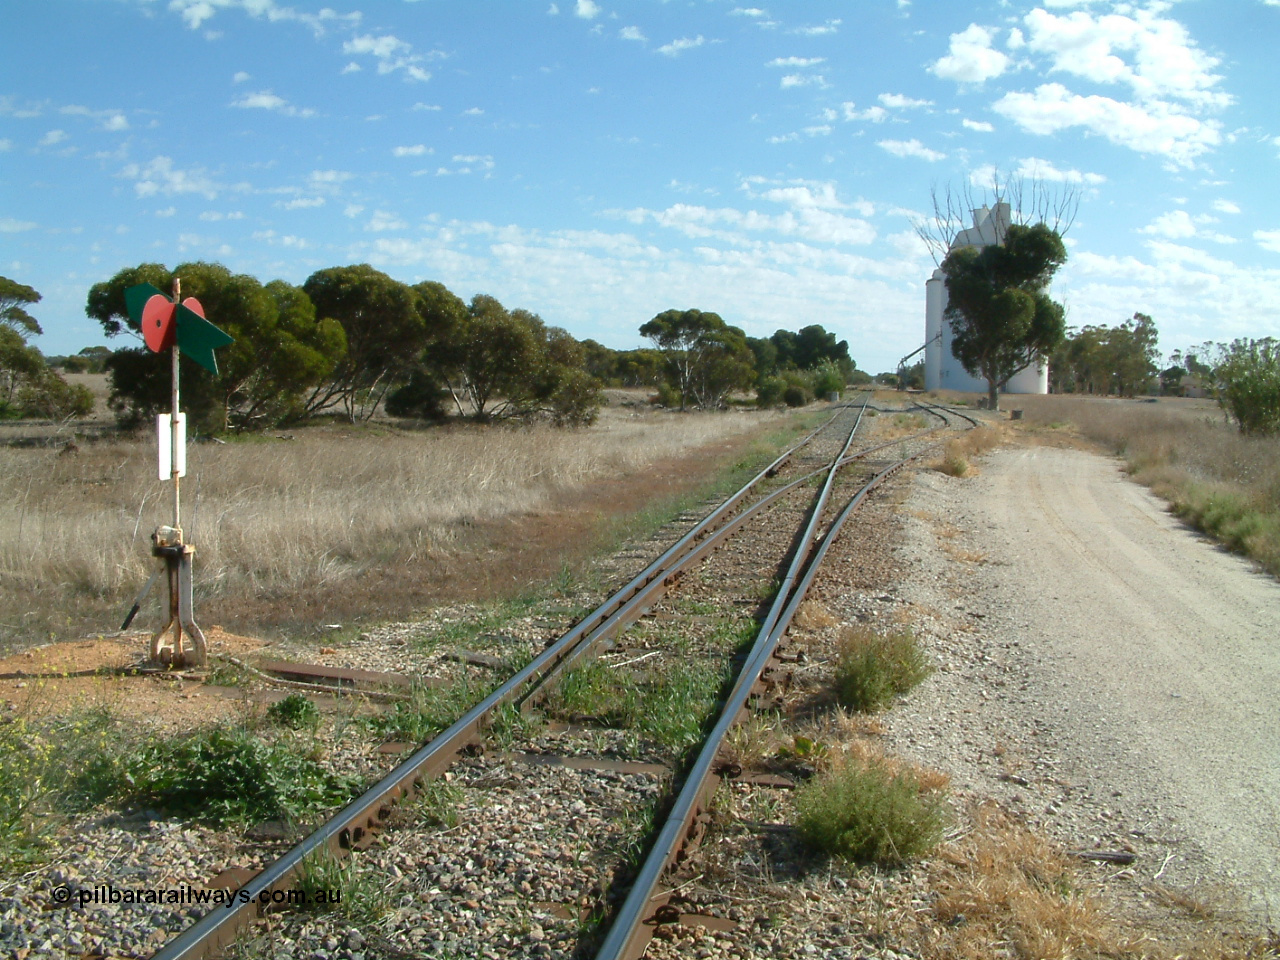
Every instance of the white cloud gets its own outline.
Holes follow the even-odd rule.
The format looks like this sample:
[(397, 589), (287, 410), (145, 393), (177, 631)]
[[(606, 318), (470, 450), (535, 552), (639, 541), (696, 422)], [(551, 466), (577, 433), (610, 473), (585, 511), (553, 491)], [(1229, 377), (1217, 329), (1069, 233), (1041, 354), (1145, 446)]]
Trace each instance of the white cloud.
[(891, 154), (903, 158), (918, 158), (931, 162), (935, 162), (946, 158), (946, 154), (938, 152), (926, 147), (916, 138), (908, 141), (894, 140), (877, 141), (877, 145)]
[(1280, 230), (1258, 230), (1253, 233), (1253, 236), (1260, 246), (1269, 251), (1273, 252), (1280, 253)]
[(156, 210), (154, 216), (162, 218), (168, 218), (176, 215), (177, 211), (176, 207), (171, 205), (169, 207)]
[(557, 3), (551, 3), (547, 11), (547, 16), (554, 16), (559, 14), (559, 9)]
[(133, 163), (123, 168), (120, 175), (136, 181), (134, 185), (136, 196), (141, 197), (160, 195), (171, 196), (189, 194), (198, 194), (210, 200), (214, 199), (222, 187), (211, 179), (205, 170), (199, 166), (184, 170), (174, 168), (172, 159), (166, 156), (158, 156), (144, 165)]
[(426, 111), (437, 112), (442, 110), (441, 105), (435, 105), (418, 102), (413, 105), (412, 110), (417, 111)]
[(56, 145), (63, 142), (68, 139), (68, 135), (63, 129), (54, 129), (47, 132), (39, 141), (39, 145), (44, 147)]
[(345, 75), (360, 72), (364, 69), (356, 62), (353, 61), (346, 64), (340, 72), (341, 75)]
[[(716, 239), (737, 245), (751, 245), (753, 235), (768, 234), (826, 244), (871, 244), (876, 238), (875, 228), (864, 220), (835, 212), (816, 203), (801, 202), (786, 212), (774, 215), (753, 210), (744, 211), (733, 208), (710, 208), (698, 205), (676, 204), (663, 210), (634, 209), (609, 213), (636, 224), (650, 222), (696, 239)], [(783, 191), (775, 195), (784, 204), (797, 195), (804, 201), (803, 190), (796, 194)]]
[(0, 219), (0, 233), (15, 233), (28, 231), (36, 228), (39, 224), (29, 221), (23, 221), (8, 217), (4, 217)]
[(312, 190), (319, 191), (336, 192), (340, 185), (352, 179), (354, 175), (346, 171), (330, 170), (316, 170), (309, 174), (307, 180), (308, 185)]
[(1178, 166), (1191, 166), (1195, 159), (1221, 142), (1221, 124), (1215, 121), (1203, 121), (1182, 111), (1174, 105), (1158, 102), (1139, 106), (1096, 95), (1086, 97), (1073, 94), (1058, 83), (1040, 85), (1033, 93), (1014, 92), (1004, 95), (992, 108), (1031, 133), (1046, 135), (1077, 126), (1105, 137), (1113, 143), (1141, 152), (1163, 155)]
[(792, 56), (783, 58), (776, 58), (768, 62), (765, 66), (776, 67), (797, 67), (801, 68), (818, 65), (826, 61), (825, 57), (805, 58)]
[(575, 15), (584, 19), (593, 19), (601, 13), (601, 7), (592, 0), (576, 0), (575, 11)]
[(0, 152), (9, 152), (13, 147), (13, 141), (7, 138), (0, 139)]
[(886, 107), (896, 109), (907, 109), (929, 107), (934, 105), (934, 101), (919, 99), (913, 99), (902, 94), (879, 94), (878, 100)]
[(349, 204), (344, 208), (343, 215), (349, 218), (354, 218), (359, 216), (365, 208), (363, 205), (353, 204)]
[(975, 121), (966, 118), (961, 121), (964, 128), (978, 132), (985, 132), (989, 133), (994, 131), (994, 127), (991, 123), (983, 121)]
[(281, 7), (273, 0), (169, 0), (169, 9), (179, 12), (190, 29), (198, 29), (221, 10), (238, 9), (257, 19), (265, 19), (270, 22), (296, 22), (309, 26), (317, 36), (324, 34), (326, 23), (357, 23), (362, 18), (359, 12), (340, 14), (329, 8), (323, 8), (316, 13), (301, 12), (289, 7)]
[(129, 123), (126, 117), (121, 113), (113, 113), (104, 120), (102, 125), (102, 129), (109, 132), (117, 132), (129, 129)]
[(238, 100), (232, 101), (231, 106), (244, 109), (262, 109), (288, 116), (307, 118), (315, 116), (317, 112), (310, 108), (298, 108), (292, 105), (286, 100), (276, 95), (269, 90), (247, 94)]
[(410, 156), (414, 157), (424, 155), (433, 151), (422, 144), (407, 146), (398, 146), (394, 148), (392, 152), (394, 157), (403, 157)]
[(250, 73), (243, 71), (238, 71), (233, 76), (233, 83), (239, 84), (240, 83), (247, 82), (251, 77)]
[(407, 224), (392, 213), (379, 210), (374, 212), (369, 221), (365, 226), (365, 230), (373, 232), (381, 232), (406, 229)]
[(707, 42), (701, 34), (692, 39), (688, 38), (680, 38), (658, 48), (657, 52), (664, 55), (674, 57), (687, 50), (696, 48), (702, 46)]
[(930, 66), (930, 71), (940, 78), (962, 83), (981, 83), (1001, 75), (1009, 68), (1011, 62), (1008, 56), (992, 47), (993, 31), (976, 24), (971, 24), (965, 31), (950, 35), (949, 53)]
[(804, 36), (814, 36), (829, 35), (838, 32), (838, 27), (842, 24), (842, 19), (828, 19), (824, 24), (817, 26), (800, 27), (792, 30), (791, 33)]
[[(430, 80), (431, 74), (418, 65), (428, 58), (413, 53), (411, 45), (390, 34), (378, 36), (367, 34), (356, 36), (343, 44), (343, 53), (350, 55), (368, 55), (374, 57), (377, 62), (377, 70), (379, 74), (388, 74), (403, 70), (407, 78), (423, 82)], [(431, 54), (431, 59), (444, 56), (438, 51)]]
[(622, 39), (632, 41), (645, 42), (647, 39), (639, 27), (631, 26), (622, 28), (618, 35)]
[(1234, 202), (1224, 199), (1219, 199), (1214, 202), (1213, 207), (1218, 212), (1230, 214), (1237, 214), (1241, 213), (1241, 208)]
[(793, 132), (787, 134), (770, 136), (766, 141), (771, 144), (778, 144), (797, 141), (800, 139), (799, 133)]
[[(1154, 3), (1146, 9), (1130, 8), (1131, 16), (1116, 12), (1098, 16), (1088, 11), (1076, 11), (1060, 17), (1041, 9), (1033, 10), (1023, 19), (1029, 29), (1028, 50), (1052, 57), (1053, 69), (1103, 84), (1126, 83), (1141, 101), (1171, 98), (1199, 107), (1226, 107), (1234, 98), (1216, 89), (1222, 77), (1211, 72), (1219, 61), (1200, 50), (1180, 23), (1160, 16), (1167, 5)], [(1122, 54), (1129, 56), (1133, 63), (1126, 62)]]
[(806, 86), (816, 86), (824, 88), (828, 85), (824, 76), (816, 74), (812, 75), (790, 74), (782, 77), (780, 81), (780, 89), (787, 89)]
[(744, 16), (752, 18), (762, 18), (766, 16), (766, 12), (762, 9), (758, 8), (743, 8), (739, 7), (730, 11), (730, 15)]
[[(1069, 183), (1090, 186), (1098, 186), (1106, 182), (1107, 178), (1101, 174), (1085, 172), (1073, 169), (1061, 170), (1050, 161), (1032, 157), (1022, 159), (1014, 172), (1015, 178), (1021, 178), (1032, 181)], [(992, 182), (988, 178), (987, 183)]]
[(454, 163), (463, 165), (451, 172), (462, 174), (467, 174), (479, 171), (489, 171), (495, 168), (495, 163), (491, 155), (455, 155), (451, 158)]
[(881, 106), (873, 106), (860, 111), (856, 109), (856, 105), (852, 102), (846, 102), (841, 105), (844, 119), (848, 121), (868, 121), (878, 123), (883, 122), (888, 119), (888, 112)]
[(282, 205), (284, 209), (288, 210), (307, 209), (316, 208), (325, 205), (326, 201), (325, 197), (299, 197), (287, 202)]
[(1188, 213), (1184, 210), (1177, 210), (1162, 215), (1145, 227), (1141, 228), (1140, 232), (1172, 239), (1179, 239), (1193, 237), (1197, 234), (1197, 229)]

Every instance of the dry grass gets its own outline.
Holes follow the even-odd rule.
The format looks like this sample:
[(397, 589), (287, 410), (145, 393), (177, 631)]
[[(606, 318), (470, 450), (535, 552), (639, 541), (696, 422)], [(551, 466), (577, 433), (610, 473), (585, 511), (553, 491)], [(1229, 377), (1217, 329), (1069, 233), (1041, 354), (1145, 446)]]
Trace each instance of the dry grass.
[[(430, 562), (445, 566), (458, 551), (474, 547), (474, 529), (508, 517), (533, 515), (585, 485), (636, 475), (655, 463), (717, 445), (718, 456), (764, 425), (781, 423), (776, 414), (636, 415), (610, 411), (594, 429), (576, 431), (466, 427), (418, 432), (316, 428), (298, 432), (296, 440), (263, 439), (220, 445), (191, 445), (183, 488), (183, 527), (197, 550), (197, 590), (202, 601), (277, 598), (328, 588), (370, 569), (400, 570)], [(124, 606), (152, 570), (148, 536), (171, 518), (168, 483), (156, 480), (152, 441), (85, 443), (76, 454), (37, 448), (0, 448), (0, 486), (8, 492), (0, 506), (0, 610), (0, 637), (29, 637), (71, 627), (87, 604), (98, 612)], [(651, 484), (660, 495), (664, 477)]]
[(933, 915), (943, 926), (934, 930), (929, 954), (942, 958), (986, 959), (999, 946), (1003, 955), (1035, 960), (1081, 956), (1115, 955), (1116, 941), (1098, 903), (1078, 890), (1073, 865), (1064, 854), (1041, 837), (1010, 820), (991, 805), (978, 808), (972, 833), (945, 848), (935, 867)]
[(954, 477), (964, 477), (973, 475), (972, 459), (994, 449), (1004, 441), (999, 427), (991, 426), (981, 426), (970, 430), (946, 444), (942, 458), (933, 464), (935, 470)]
[(1225, 421), (1215, 405), (1206, 401), (1163, 399), (1157, 403), (1054, 396), (1019, 398), (1032, 430), (1071, 423), (1081, 434), (1125, 458), (1130, 475), (1170, 502), (1177, 514), (1239, 552), (1251, 557), (1280, 577), (1280, 437), (1245, 437)]
[(1082, 868), (1059, 848), (987, 802), (970, 810), (970, 828), (963, 837), (942, 847), (929, 869), (933, 900), (917, 935), (920, 954), (938, 960), (983, 960), (995, 956), (1032, 960), (1097, 957), (1126, 958), (1133, 960), (1260, 960), (1276, 956), (1277, 943), (1274, 936), (1257, 937), (1228, 922), (1216, 925), (1214, 913), (1192, 914), (1158, 889), (1154, 897), (1191, 915), (1192, 920), (1156, 931), (1135, 929), (1110, 900), (1109, 888), (1089, 880)]

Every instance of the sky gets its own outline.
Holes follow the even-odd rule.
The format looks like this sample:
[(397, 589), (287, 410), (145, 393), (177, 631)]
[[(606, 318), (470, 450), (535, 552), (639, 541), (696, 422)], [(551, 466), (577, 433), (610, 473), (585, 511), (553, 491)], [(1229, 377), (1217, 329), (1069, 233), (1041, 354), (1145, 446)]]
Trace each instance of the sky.
[(644, 345), (637, 328), (666, 308), (713, 310), (754, 337), (818, 322), (847, 341), (860, 368), (887, 371), (924, 342), (924, 284), (936, 266), (913, 226), (930, 218), (934, 196), (993, 200), (993, 177), (1075, 197), (1079, 208), (1065, 235), (1070, 258), (1053, 285), (1072, 326), (1117, 325), (1139, 311), (1155, 318), (1165, 353), (1209, 340), (1280, 335), (1280, 124), (1274, 54), (1280, 39), (1280, 0), (1185, 0), (1181, 2), (817, 0), (748, 4), (725, 0), (327, 0), (334, 5), (268, 0), (8, 0), (0, 49), (0, 273), (39, 290), (42, 351), (61, 355), (108, 341), (83, 312), (88, 287), (140, 262), (217, 261), (238, 272), (300, 284), (316, 269), (366, 262), (407, 283), (436, 279), (466, 300), (481, 292), (617, 349)]

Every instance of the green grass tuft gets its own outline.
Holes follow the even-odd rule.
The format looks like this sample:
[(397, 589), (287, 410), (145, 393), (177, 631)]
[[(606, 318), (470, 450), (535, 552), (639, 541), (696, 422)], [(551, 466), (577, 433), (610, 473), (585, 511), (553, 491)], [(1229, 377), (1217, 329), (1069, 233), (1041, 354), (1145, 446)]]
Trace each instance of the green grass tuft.
[(924, 790), (916, 774), (879, 759), (847, 760), (819, 774), (797, 792), (797, 831), (805, 844), (817, 852), (860, 863), (874, 863), (888, 866), (904, 863), (927, 852), (941, 839), (947, 820), (942, 794)]
[(880, 634), (863, 627), (847, 628), (842, 636), (836, 665), (835, 690), (837, 698), (842, 706), (863, 712), (872, 712), (888, 706), (895, 697), (913, 688), (933, 671), (915, 635), (908, 628), (889, 634)]

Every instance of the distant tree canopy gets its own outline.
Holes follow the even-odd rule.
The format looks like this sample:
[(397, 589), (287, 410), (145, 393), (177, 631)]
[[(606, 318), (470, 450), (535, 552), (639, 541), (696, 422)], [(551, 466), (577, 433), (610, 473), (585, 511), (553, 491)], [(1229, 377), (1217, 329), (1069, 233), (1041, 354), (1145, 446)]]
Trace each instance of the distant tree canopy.
[[(209, 320), (232, 336), (235, 342), (217, 352), (218, 376), (182, 358), (182, 402), (194, 429), (213, 432), (265, 428), (324, 415), (339, 415), (354, 423), (382, 410), (393, 416), (432, 420), (454, 415), (482, 420), (544, 420), (567, 426), (593, 423), (604, 400), (603, 387), (656, 387), (663, 405), (712, 409), (724, 406), (730, 393), (756, 388), (760, 403), (804, 403), (869, 378), (857, 370), (845, 342), (815, 323), (794, 332), (779, 329), (769, 340), (752, 339), (714, 313), (695, 309), (663, 311), (639, 328), (653, 346), (617, 351), (592, 340), (580, 340), (527, 309), (506, 307), (496, 297), (478, 293), (468, 304), (436, 280), (407, 285), (365, 263), (317, 270), (299, 287), (278, 279), (265, 284), (215, 263), (193, 262), (171, 268), (152, 262), (124, 269), (88, 290), (86, 311), (110, 337), (141, 334), (126, 311), (125, 290), (143, 282), (169, 292), (178, 276), (182, 295), (199, 298)], [(138, 425), (170, 404), (170, 361), (138, 345), (113, 351), (98, 346), (59, 360), (68, 369), (105, 368), (111, 380), (110, 402), (122, 424)]]
[(970, 374), (987, 380), (989, 407), (997, 408), (999, 391), (1018, 370), (1047, 358), (1064, 338), (1064, 309), (1046, 294), (1055, 272), (1067, 261), (1066, 249), (1058, 232), (1041, 222), (1033, 225), (1010, 224), (1002, 244), (953, 249), (942, 262), (948, 293), (946, 316), (953, 330), (952, 352)]
[(1255, 436), (1271, 436), (1280, 434), (1280, 340), (1272, 338), (1257, 339), (1239, 339), (1218, 348), (1213, 374), (1216, 396), (1220, 405), (1235, 422), (1242, 433)]
[(43, 333), (40, 324), (26, 309), (42, 300), (41, 295), (34, 288), (0, 276), (0, 418), (29, 416), (55, 419), (88, 414), (93, 408), (92, 396), (85, 386), (68, 384), (47, 362), (39, 349), (28, 343), (28, 338)]
[[(1148, 315), (1135, 313), (1132, 319), (1114, 327), (1090, 325), (1066, 336), (1053, 353), (1050, 360), (1051, 385), (1055, 392), (1065, 392), (1128, 396), (1151, 390), (1158, 371), (1157, 329), (1154, 320)], [(1186, 371), (1165, 373), (1179, 381)]]
[[(184, 357), (180, 369), (183, 405), (197, 430), (215, 431), (270, 425), (302, 414), (306, 393), (326, 381), (346, 349), (344, 332), (336, 320), (317, 320), (313, 304), (304, 291), (278, 279), (263, 287), (254, 277), (233, 273), (219, 263), (191, 262), (169, 270), (158, 263), (121, 270), (109, 280), (95, 285), (89, 291), (86, 311), (112, 338), (126, 332), (141, 336), (128, 314), (123, 293), (130, 287), (145, 281), (166, 292), (172, 288), (174, 275), (181, 279), (181, 296), (198, 298), (210, 320), (235, 340), (217, 353), (217, 377)], [(168, 409), (170, 401), (170, 359), (141, 346), (116, 351), (105, 363), (112, 383), (109, 402), (124, 423), (135, 423)]]
[(719, 407), (730, 392), (750, 386), (755, 376), (754, 356), (741, 329), (727, 325), (718, 314), (692, 309), (681, 311), (673, 309), (659, 314), (640, 327), (640, 333), (652, 341), (664, 358), (666, 381), (682, 411), (691, 405), (706, 408)]
[[(542, 416), (562, 424), (591, 423), (601, 402), (599, 382), (586, 371), (587, 352), (573, 337), (525, 310), (508, 310), (492, 297), (477, 296), (469, 306), (437, 281), (408, 286), (366, 264), (317, 270), (300, 288), (278, 279), (264, 284), (219, 265), (195, 262), (172, 269), (153, 263), (125, 269), (89, 290), (86, 309), (109, 336), (139, 333), (127, 312), (124, 290), (144, 281), (168, 292), (175, 276), (181, 277), (182, 295), (199, 299), (209, 319), (235, 339), (218, 353), (217, 377), (182, 358), (182, 402), (197, 429), (212, 431), (266, 427), (333, 411), (353, 422), (371, 417), (382, 402), (393, 416), (441, 417), (450, 398), (460, 413), (482, 419)], [(171, 361), (140, 346), (106, 353), (105, 365), (111, 379), (111, 403), (122, 423), (135, 424), (169, 407)]]

